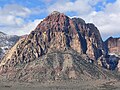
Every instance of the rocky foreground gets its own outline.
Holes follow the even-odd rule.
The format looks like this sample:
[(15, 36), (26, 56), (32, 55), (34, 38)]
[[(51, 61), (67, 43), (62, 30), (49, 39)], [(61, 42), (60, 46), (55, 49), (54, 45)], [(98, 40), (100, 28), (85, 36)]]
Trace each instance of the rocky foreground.
[(0, 90), (119, 90), (120, 88), (120, 82), (116, 81), (112, 80), (114, 81), (99, 80), (91, 80), (87, 81), (73, 80), (63, 80), (61, 81), (55, 81), (57, 82), (53, 81), (55, 82), (51, 81), (42, 83), (32, 83), (16, 82), (0, 82)]

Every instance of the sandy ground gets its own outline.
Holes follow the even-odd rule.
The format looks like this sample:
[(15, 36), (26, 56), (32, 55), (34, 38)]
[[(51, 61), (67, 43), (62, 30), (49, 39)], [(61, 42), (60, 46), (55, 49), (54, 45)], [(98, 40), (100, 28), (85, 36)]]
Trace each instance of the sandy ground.
[(119, 81), (114, 81), (98, 80), (86, 81), (72, 80), (68, 80), (66, 81), (57, 81), (53, 82), (51, 81), (44, 83), (26, 83), (20, 82), (22, 83), (18, 82), (0, 82), (0, 90), (120, 90), (120, 81), (118, 82)]

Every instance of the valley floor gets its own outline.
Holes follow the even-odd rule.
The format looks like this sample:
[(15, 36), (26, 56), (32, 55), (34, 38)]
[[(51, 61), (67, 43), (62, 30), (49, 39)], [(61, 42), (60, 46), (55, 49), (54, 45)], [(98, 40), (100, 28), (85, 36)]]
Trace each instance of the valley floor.
[(95, 80), (87, 81), (71, 80), (68, 80), (64, 81), (58, 81), (52, 82), (52, 81), (45, 83), (24, 83), (20, 82), (22, 83), (16, 82), (0, 82), (0, 90), (120, 90), (120, 81), (116, 81), (110, 80), (112, 81), (100, 80)]

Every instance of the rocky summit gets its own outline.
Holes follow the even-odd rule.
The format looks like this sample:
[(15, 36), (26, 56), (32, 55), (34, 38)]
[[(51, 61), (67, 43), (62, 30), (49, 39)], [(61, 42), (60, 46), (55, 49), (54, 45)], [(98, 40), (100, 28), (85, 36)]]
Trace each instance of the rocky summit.
[(0, 79), (14, 80), (29, 81), (27, 82), (37, 81), (54, 80), (73, 79), (88, 80), (93, 79), (108, 78), (112, 77), (112, 75), (109, 71), (102, 68), (98, 66), (97, 60), (106, 53), (103, 46), (103, 42), (100, 35), (99, 31), (95, 25), (91, 23), (85, 23), (84, 19), (78, 18), (70, 18), (62, 13), (55, 11), (48, 16), (42, 21), (41, 21), (35, 29), (26, 37), (21, 38), (8, 52), (4, 57), (1, 62), (0, 65)]

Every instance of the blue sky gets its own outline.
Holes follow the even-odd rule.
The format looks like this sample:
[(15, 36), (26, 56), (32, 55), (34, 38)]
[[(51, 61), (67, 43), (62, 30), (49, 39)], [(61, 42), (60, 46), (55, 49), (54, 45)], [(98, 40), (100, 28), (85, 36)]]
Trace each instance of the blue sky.
[[(32, 20), (36, 19), (41, 18), (41, 19), (46, 17), (48, 14), (48, 13), (44, 11), (45, 12), (41, 12), (41, 9), (45, 9), (44, 10), (50, 6), (58, 2), (66, 2), (64, 1), (74, 2), (78, 0), (0, 0), (0, 7), (4, 7), (4, 6), (9, 4), (10, 5), (15, 4), (26, 7), (30, 9), (34, 9), (38, 10), (38, 14), (34, 15), (30, 15), (32, 16), (28, 19)], [(95, 8), (95, 11), (101, 11), (102, 9), (103, 7), (104, 9), (103, 1), (105, 1), (107, 3), (113, 3), (117, 0), (90, 0), (93, 1), (99, 1), (94, 5), (91, 7)], [(74, 16), (77, 14), (74, 12), (64, 12), (68, 15), (70, 16)], [(79, 0), (77, 1), (81, 1), (83, 0)], [(40, 15), (39, 13), (40, 11)]]
[(100, 31), (102, 35), (103, 39), (105, 39), (110, 36), (120, 36), (120, 29), (119, 31), (120, 25), (120, 21), (118, 18), (120, 15), (120, 0), (0, 0), (0, 31), (4, 32), (8, 34), (13, 34), (22, 35), (30, 33), (30, 31), (34, 30), (38, 23), (53, 11), (56, 10), (62, 12), (71, 17), (75, 17), (74, 16), (82, 18), (88, 23), (89, 22), (93, 23), (97, 26)]

